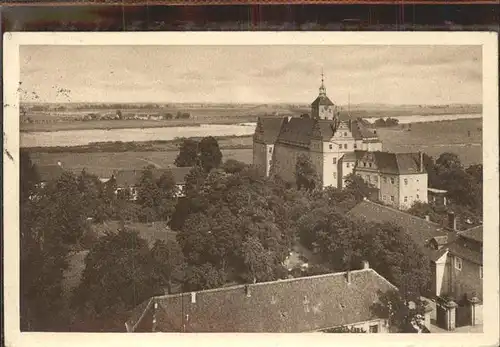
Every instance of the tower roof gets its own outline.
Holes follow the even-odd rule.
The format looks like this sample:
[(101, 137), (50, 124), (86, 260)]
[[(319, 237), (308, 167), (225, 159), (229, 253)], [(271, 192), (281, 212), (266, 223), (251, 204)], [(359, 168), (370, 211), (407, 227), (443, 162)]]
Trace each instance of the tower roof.
[(319, 89), (319, 94), (315, 101), (310, 105), (314, 107), (321, 105), (334, 105), (332, 101), (327, 97), (326, 92), (326, 88), (324, 85), (324, 75), (322, 70), (321, 79), (321, 85)]

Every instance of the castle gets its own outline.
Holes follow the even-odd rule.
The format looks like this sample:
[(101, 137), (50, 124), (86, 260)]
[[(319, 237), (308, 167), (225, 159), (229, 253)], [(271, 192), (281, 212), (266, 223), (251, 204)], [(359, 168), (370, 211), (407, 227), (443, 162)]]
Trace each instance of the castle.
[(323, 187), (329, 186), (341, 189), (346, 186), (346, 178), (350, 173), (355, 173), (378, 189), (378, 200), (401, 209), (409, 208), (415, 201), (427, 202), (427, 174), (423, 166), (422, 153), (395, 153), (383, 152), (382, 143), (374, 130), (369, 129), (367, 122), (361, 118), (341, 120), (339, 107), (328, 98), (322, 75), (318, 96), (311, 105), (311, 115), (299, 117), (259, 117), (253, 139), (253, 162), (262, 175), (269, 176), (271, 172), (290, 182), (295, 182), (296, 163), (299, 155), (304, 154), (310, 158)]

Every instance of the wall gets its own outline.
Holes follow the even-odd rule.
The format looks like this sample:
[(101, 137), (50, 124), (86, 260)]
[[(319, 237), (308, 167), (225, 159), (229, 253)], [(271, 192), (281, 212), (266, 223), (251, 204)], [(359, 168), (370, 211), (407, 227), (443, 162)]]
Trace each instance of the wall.
[[(379, 197), (382, 202), (388, 205), (393, 206), (397, 208), (399, 203), (399, 184), (398, 175), (394, 174), (388, 174), (382, 173), (379, 180), (380, 186)], [(394, 201), (390, 200), (392, 195), (394, 197)], [(392, 178), (394, 183), (391, 183), (391, 178)]]
[(267, 157), (267, 152), (266, 145), (262, 143), (259, 143), (254, 141), (253, 144), (253, 164), (261, 175), (266, 175), (266, 171), (267, 163), (266, 165)]
[(447, 293), (450, 285), (449, 282), (449, 270), (447, 267), (448, 252), (439, 259), (435, 261), (432, 268), (433, 272), (432, 276), (433, 276), (432, 280), (434, 292), (434, 295), (438, 296), (442, 296), (445, 292)]
[(269, 176), (273, 158), (274, 150), (274, 144), (267, 144), (266, 147), (266, 176)]
[(450, 254), (448, 262), (451, 281), (450, 290), (447, 294), (454, 296), (456, 300), (460, 300), (466, 294), (470, 296), (474, 293), (481, 301), (483, 298), (483, 280), (479, 277), (480, 269), (480, 265), (471, 262), (462, 258), (462, 270), (455, 269), (455, 256)]
[(399, 194), (400, 199), (399, 202), (399, 209), (406, 209), (410, 208), (415, 201), (419, 201), (424, 203), (428, 203), (427, 190), (427, 173), (421, 173), (417, 174), (408, 174), (399, 176), (399, 185), (400, 189)]
[(275, 171), (280, 177), (286, 181), (291, 183), (295, 183), (296, 179), (295, 180), (296, 162), (297, 158), (300, 154), (304, 154), (309, 155), (309, 151), (305, 148), (301, 148), (289, 146), (281, 144), (276, 144), (274, 147), (274, 159)]

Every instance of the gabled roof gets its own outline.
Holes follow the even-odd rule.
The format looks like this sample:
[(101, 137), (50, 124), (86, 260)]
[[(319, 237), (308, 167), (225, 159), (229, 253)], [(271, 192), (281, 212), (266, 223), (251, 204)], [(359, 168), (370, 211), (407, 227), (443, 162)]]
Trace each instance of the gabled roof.
[(334, 105), (334, 104), (325, 94), (324, 96), (320, 95), (313, 101), (311, 105), (312, 107), (316, 107), (320, 105), (326, 105), (324, 106)]
[(482, 252), (478, 251), (478, 250), (467, 247), (467, 243), (462, 241), (459, 237), (458, 239), (448, 245), (447, 244), (447, 248), (451, 254), (455, 255), (468, 260), (474, 263), (478, 264), (482, 264), (483, 262)]
[(459, 232), (459, 235), (464, 238), (476, 241), (482, 243), (483, 241), (483, 227), (484, 226), (480, 225), (475, 227)]
[(282, 127), (278, 137), (277, 142), (281, 143), (290, 144), (295, 144), (305, 146), (309, 146), (312, 136), (315, 120), (310, 118), (292, 118), (285, 121)]
[(46, 165), (44, 166), (37, 166), (36, 168), (39, 176), (40, 182), (47, 182), (51, 181), (56, 180), (63, 174), (65, 170), (59, 165)]
[[(373, 152), (363, 151), (358, 151), (361, 153), (365, 153), (359, 155), (369, 155), (373, 156), (378, 171), (382, 173), (391, 174), (407, 174), (420, 173), (420, 157), (418, 153), (396, 153), (377, 151)], [(425, 172), (425, 168), (423, 168), (423, 172)], [(362, 167), (358, 168), (362, 170)]]
[(481, 225), (466, 230), (458, 233), (456, 238), (446, 246), (450, 253), (470, 261), (477, 264), (482, 264), (483, 262), (482, 250), (483, 236), (483, 226)]
[(348, 216), (368, 222), (385, 223), (392, 223), (402, 228), (422, 250), (426, 254), (432, 259), (435, 257), (436, 250), (428, 247), (428, 243), (437, 236), (449, 236), (449, 233), (445, 232), (440, 225), (396, 209), (367, 200), (364, 200), (348, 212)]
[(144, 303), (134, 311), (130, 320), (126, 323), (128, 331), (152, 331), (153, 312), (156, 320), (155, 331), (174, 332), (260, 332), (280, 333), (289, 332), (308, 332), (381, 318), (371, 308), (373, 304), (379, 302), (381, 294), (396, 288), (372, 269), (351, 271), (351, 284), (347, 283), (346, 273), (339, 273), (252, 284), (248, 286), (249, 296), (244, 285), (195, 292), (195, 303), (192, 303), (191, 293), (155, 297)]
[[(142, 174), (143, 170), (119, 170), (114, 173), (114, 178), (115, 176), (117, 186), (120, 187), (133, 186), (137, 184)], [(188, 174), (192, 167), (170, 167), (172, 168), (160, 169), (152, 169), (154, 179), (158, 179), (165, 173), (170, 171), (172, 173), (174, 180), (176, 184), (184, 184), (186, 175)]]
[(281, 130), (285, 118), (281, 117), (277, 118), (273, 117), (259, 117), (257, 122), (256, 133), (260, 133), (260, 138), (264, 143), (269, 144), (274, 144), (276, 141)]

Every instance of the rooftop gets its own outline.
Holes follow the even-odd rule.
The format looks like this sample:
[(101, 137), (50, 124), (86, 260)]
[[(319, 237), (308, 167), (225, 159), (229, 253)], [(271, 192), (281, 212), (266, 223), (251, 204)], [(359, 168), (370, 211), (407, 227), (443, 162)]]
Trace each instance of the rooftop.
[(276, 142), (284, 121), (284, 117), (259, 117), (257, 123), (256, 130), (256, 134), (259, 134), (262, 141), (267, 144), (273, 144)]
[[(420, 168), (420, 161), (421, 159), (419, 153), (397, 153), (377, 151), (372, 152), (364, 151), (358, 151), (365, 154), (360, 155), (360, 160), (373, 160), (376, 166), (376, 169), (382, 173), (393, 174), (410, 174), (421, 173)], [(425, 172), (425, 168), (423, 168), (423, 172)]]
[(373, 304), (379, 302), (380, 294), (396, 288), (372, 269), (350, 271), (351, 282), (347, 283), (347, 276), (345, 272), (277, 281), (235, 286), (182, 294), (154, 297), (141, 305), (135, 310), (127, 324), (127, 331), (153, 331), (153, 314), (156, 320), (154, 331), (175, 332), (311, 332), (344, 325), (378, 319), (371, 308)]
[(483, 241), (483, 227), (484, 226), (480, 225), (475, 227), (459, 232), (459, 235), (464, 238), (476, 241), (482, 243)]
[(348, 216), (368, 222), (385, 223), (392, 223), (402, 228), (413, 240), (416, 244), (420, 246), (422, 251), (432, 259), (436, 256), (436, 250), (428, 247), (429, 242), (435, 237), (444, 236), (448, 236), (451, 234), (444, 231), (440, 225), (399, 210), (367, 200), (361, 202), (348, 212)]

